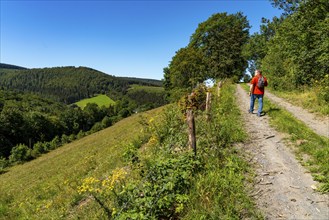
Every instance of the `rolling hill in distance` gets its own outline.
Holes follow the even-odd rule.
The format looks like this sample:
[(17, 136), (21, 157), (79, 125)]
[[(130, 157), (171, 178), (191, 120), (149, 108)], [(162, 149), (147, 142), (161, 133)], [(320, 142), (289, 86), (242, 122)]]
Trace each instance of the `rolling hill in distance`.
[(29, 92), (67, 104), (71, 104), (80, 100), (93, 97), (99, 94), (106, 94), (114, 100), (119, 98), (127, 92), (131, 85), (135, 84), (149, 86), (161, 87), (163, 83), (159, 80), (134, 78), (130, 77), (117, 77), (86, 67), (77, 67), (69, 66), (65, 67), (37, 68), (30, 69), (8, 64), (0, 64), (0, 89), (11, 90), (22, 92)]
[[(160, 80), (125, 77), (117, 77), (86, 67), (58, 67), (37, 69), (31, 69), (9, 64), (0, 64), (0, 159), (4, 158), (12, 164), (21, 161), (28, 161), (63, 144), (108, 127), (124, 118), (136, 113), (152, 109), (167, 104), (166, 96)], [(27, 152), (21, 154), (22, 150)], [(17, 154), (13, 152), (17, 149)]]

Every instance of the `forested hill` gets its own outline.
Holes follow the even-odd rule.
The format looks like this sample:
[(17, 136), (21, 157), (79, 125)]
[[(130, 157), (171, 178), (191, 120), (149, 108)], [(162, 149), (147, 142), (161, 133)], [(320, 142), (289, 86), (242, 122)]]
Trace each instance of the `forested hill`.
[(152, 86), (157, 86), (161, 85), (161, 81), (157, 80), (131, 78), (115, 77), (87, 67), (60, 67), (36, 69), (26, 69), (10, 68), (14, 65), (5, 65), (1, 64), (0, 73), (0, 89), (14, 90), (22, 92), (31, 92), (41, 95), (46, 98), (50, 98), (67, 104), (70, 104), (82, 99), (94, 96), (96, 94), (106, 94), (115, 99), (125, 94), (131, 84), (136, 84)]
[(19, 66), (9, 64), (1, 63), (0, 64), (0, 68), (13, 69), (27, 69), (27, 68)]

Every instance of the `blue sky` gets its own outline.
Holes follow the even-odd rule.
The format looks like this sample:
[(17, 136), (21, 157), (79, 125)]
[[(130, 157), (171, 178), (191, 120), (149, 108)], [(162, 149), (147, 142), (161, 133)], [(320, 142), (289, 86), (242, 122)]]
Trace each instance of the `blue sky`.
[(199, 23), (206, 21), (212, 14), (226, 12), (230, 14), (241, 11), (248, 19), (252, 27), (250, 33), (259, 31), (259, 27), (262, 17), (269, 18), (280, 15), (281, 11), (272, 7), (268, 0), (223, 0), (197, 1), (181, 0), (171, 1), (167, 0), (129, 1), (125, 0), (107, 1), (76, 1), (53, 0), (43, 1), (31, 1), (1, 0), (1, 47), (0, 62), (17, 65), (29, 68), (36, 68), (66, 66), (85, 66), (99, 70), (105, 73), (117, 76), (124, 76), (159, 79), (163, 79), (163, 68), (168, 66), (176, 51), (188, 45), (190, 37), (195, 31)]

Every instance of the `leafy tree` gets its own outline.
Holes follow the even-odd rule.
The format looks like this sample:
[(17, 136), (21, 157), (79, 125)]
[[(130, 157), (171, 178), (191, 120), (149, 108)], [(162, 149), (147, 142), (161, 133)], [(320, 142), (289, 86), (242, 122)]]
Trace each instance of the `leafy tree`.
[(198, 27), (191, 37), (190, 41), (187, 47), (178, 50), (170, 63), (169, 67), (164, 68), (164, 85), (165, 89), (170, 91), (170, 97), (180, 96), (187, 88), (191, 90), (199, 83), (201, 83), (208, 79), (229, 78), (233, 77), (237, 80), (241, 79), (248, 64), (247, 60), (248, 54), (244, 52), (244, 48), (249, 36), (249, 24), (245, 16), (241, 13), (231, 14), (222, 13), (212, 15), (207, 21), (200, 23)]
[(272, 77), (273, 83), (277, 88), (293, 89), (305, 86), (311, 86), (313, 81), (323, 79), (328, 72), (329, 66), (328, 62), (329, 56), (329, 45), (328, 41), (329, 35), (327, 31), (329, 27), (328, 10), (329, 5), (328, 1), (322, 0), (309, 0), (299, 6), (298, 10), (284, 20), (277, 30), (275, 36), (268, 42), (268, 51), (262, 62), (262, 68)]
[(271, 0), (273, 6), (278, 8), (284, 11), (283, 15), (286, 16), (287, 16), (294, 13), (298, 8), (300, 4), (303, 0)]
[(251, 36), (248, 41), (244, 46), (243, 52), (245, 57), (247, 57), (249, 65), (248, 64), (248, 69), (250, 73), (254, 73), (255, 70), (261, 68), (262, 62), (265, 56), (267, 55), (268, 51), (268, 44), (270, 40), (274, 37), (277, 30), (284, 19), (283, 15), (279, 18), (275, 17), (273, 17), (272, 21), (268, 19), (264, 18), (262, 18), (262, 23), (260, 27), (260, 33), (257, 32), (252, 35)]
[(182, 48), (176, 52), (176, 54), (173, 58), (169, 66), (170, 69), (169, 76), (171, 86), (174, 87), (192, 88), (196, 86), (198, 82), (202, 82), (205, 77), (205, 67), (204, 67), (202, 54), (197, 48), (191, 47), (185, 47), (187, 48)]
[(163, 68), (164, 75), (164, 79), (163, 84), (165, 90), (168, 90), (172, 88), (172, 84), (170, 80), (170, 71), (169, 67), (164, 67), (166, 68)]
[(206, 21), (200, 24), (191, 38), (189, 46), (200, 50), (203, 56), (204, 62), (206, 65), (206, 75), (205, 79), (210, 78), (230, 78), (234, 76), (240, 79), (242, 77), (247, 65), (247, 58), (243, 56), (243, 45), (247, 42), (249, 35), (249, 29), (250, 27), (246, 17), (241, 13), (232, 14), (222, 13), (213, 15)]

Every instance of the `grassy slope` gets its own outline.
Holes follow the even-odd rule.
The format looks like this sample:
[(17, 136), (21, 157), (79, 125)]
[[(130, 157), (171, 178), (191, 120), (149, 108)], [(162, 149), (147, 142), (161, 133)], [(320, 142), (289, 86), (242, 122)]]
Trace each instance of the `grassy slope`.
[(103, 106), (107, 107), (111, 105), (115, 104), (115, 101), (113, 100), (109, 97), (105, 95), (99, 95), (91, 98), (80, 100), (81, 101), (74, 103), (76, 104), (81, 108), (83, 109), (88, 103), (96, 103), (99, 107)]
[[(129, 142), (139, 136), (142, 126), (139, 122), (141, 113), (122, 120), (111, 127), (66, 145), (23, 165), (19, 165), (11, 168), (7, 173), (0, 175), (0, 219), (20, 219), (24, 218), (35, 219), (55, 219), (66, 218), (70, 216), (72, 212), (78, 212), (76, 210), (81, 199), (77, 192), (77, 188), (81, 183), (81, 179), (90, 176), (106, 176), (114, 168), (121, 165), (122, 144)], [(163, 108), (159, 108), (142, 114), (147, 118), (160, 112)]]

